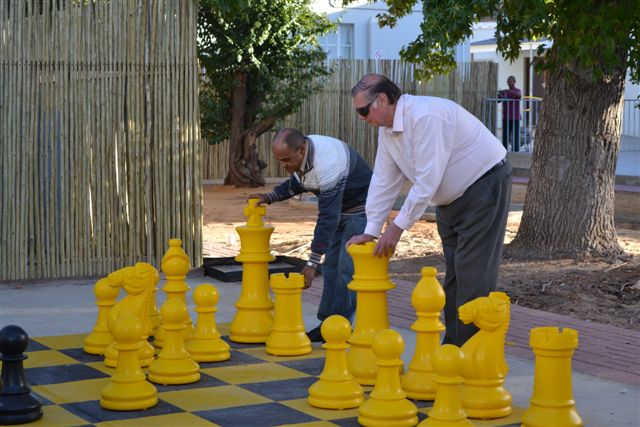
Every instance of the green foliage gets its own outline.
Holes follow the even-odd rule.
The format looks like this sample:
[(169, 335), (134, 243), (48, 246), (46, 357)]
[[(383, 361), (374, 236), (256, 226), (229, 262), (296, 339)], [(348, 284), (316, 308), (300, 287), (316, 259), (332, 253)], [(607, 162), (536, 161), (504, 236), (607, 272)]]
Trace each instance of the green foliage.
[(282, 118), (296, 110), (307, 96), (320, 88), (318, 77), (328, 76), (330, 71), (325, 68), (326, 53), (318, 46), (317, 37), (331, 30), (333, 26), (327, 18), (310, 11), (310, 0), (200, 0), (200, 11), (198, 19), (198, 42), (200, 63), (206, 74), (201, 80), (201, 112), (202, 134), (210, 142), (219, 142), (228, 138), (232, 115), (232, 94), (240, 76), (246, 77), (247, 89), (244, 122), (246, 128), (275, 117)]
[[(485, 0), (471, 1), (459, 0), (424, 0), (422, 4), (423, 18), (420, 36), (402, 50), (401, 55), (404, 60), (422, 65), (420, 77), (428, 79), (435, 75), (449, 71), (455, 67), (454, 54), (456, 45), (472, 34), (472, 24), (481, 17), (496, 16), (497, 26), (496, 36), (499, 50), (506, 59), (516, 59), (520, 53), (520, 40), (539, 40), (546, 37), (554, 42), (554, 57), (547, 56), (537, 65), (543, 69), (552, 69), (574, 62), (583, 69), (591, 71), (594, 79), (598, 79), (617, 68), (624, 68), (626, 64), (620, 64), (616, 49), (626, 49), (633, 80), (640, 83), (640, 53), (638, 47), (640, 32), (640, 0), (599, 1), (595, 0), (566, 0), (562, 1), (542, 0), (511, 1)], [(380, 25), (393, 27), (398, 19), (410, 13), (417, 0), (388, 0), (389, 13), (378, 15)], [(354, 0), (345, 0), (342, 4), (349, 4)]]

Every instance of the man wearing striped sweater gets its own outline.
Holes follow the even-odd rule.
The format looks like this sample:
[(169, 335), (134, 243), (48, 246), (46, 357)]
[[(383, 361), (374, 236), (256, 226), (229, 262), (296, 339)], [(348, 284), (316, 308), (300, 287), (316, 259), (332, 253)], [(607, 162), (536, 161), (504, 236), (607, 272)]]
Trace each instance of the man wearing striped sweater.
[[(346, 288), (353, 275), (353, 262), (346, 250), (346, 242), (353, 236), (362, 234), (366, 225), (365, 204), (372, 172), (369, 166), (354, 149), (342, 141), (331, 137), (319, 135), (305, 135), (295, 129), (288, 128), (280, 131), (273, 141), (272, 149), (275, 157), (283, 168), (291, 175), (289, 179), (277, 186), (270, 193), (254, 194), (249, 198), (259, 198), (259, 204), (286, 200), (304, 192), (310, 192), (318, 196), (318, 217), (311, 246), (311, 256), (301, 273), (305, 276), (305, 289), (310, 286), (317, 270), (321, 265), (324, 284), (323, 292), (317, 315), (321, 322), (331, 315), (338, 314), (352, 320), (356, 305), (356, 293)], [(313, 342), (322, 341), (320, 325), (307, 333)]]

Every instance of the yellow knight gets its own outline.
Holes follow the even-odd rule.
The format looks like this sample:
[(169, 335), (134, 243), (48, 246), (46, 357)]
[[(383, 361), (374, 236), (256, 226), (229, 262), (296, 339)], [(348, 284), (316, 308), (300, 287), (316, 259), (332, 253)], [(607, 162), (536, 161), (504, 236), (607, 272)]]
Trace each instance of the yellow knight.
[(510, 318), (510, 301), (508, 295), (502, 292), (491, 292), (488, 296), (475, 299), (459, 307), (459, 319), (466, 324), (474, 323), (480, 330), (462, 346), (465, 362), (462, 374), (465, 379), (461, 392), (462, 402), (464, 410), (470, 418), (491, 419), (505, 417), (513, 411), (511, 405), (512, 399), (511, 394), (502, 386), (508, 372), (508, 366), (504, 354), (505, 340)]

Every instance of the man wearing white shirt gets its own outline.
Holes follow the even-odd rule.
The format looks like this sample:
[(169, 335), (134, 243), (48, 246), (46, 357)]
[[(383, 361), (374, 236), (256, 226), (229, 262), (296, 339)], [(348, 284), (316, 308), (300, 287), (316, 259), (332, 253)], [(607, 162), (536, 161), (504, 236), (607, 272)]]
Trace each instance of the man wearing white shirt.
[[(366, 202), (367, 224), (364, 233), (349, 240), (348, 244), (359, 244), (379, 238), (373, 254), (392, 254), (404, 230), (409, 229), (423, 214), (429, 205), (436, 206), (436, 217), (446, 262), (445, 289), (446, 297), (445, 314), (446, 332), (443, 342), (462, 346), (478, 329), (473, 325), (464, 325), (458, 318), (457, 308), (470, 300), (486, 295), (495, 290), (502, 251), (511, 191), (511, 166), (506, 158), (506, 150), (493, 134), (475, 117), (459, 105), (446, 99), (402, 94), (399, 87), (383, 75), (370, 74), (361, 79), (352, 91), (353, 104), (361, 119), (379, 128), (378, 146), (373, 174)], [(410, 180), (412, 186), (395, 220), (389, 223), (381, 236), (382, 229), (405, 180)]]

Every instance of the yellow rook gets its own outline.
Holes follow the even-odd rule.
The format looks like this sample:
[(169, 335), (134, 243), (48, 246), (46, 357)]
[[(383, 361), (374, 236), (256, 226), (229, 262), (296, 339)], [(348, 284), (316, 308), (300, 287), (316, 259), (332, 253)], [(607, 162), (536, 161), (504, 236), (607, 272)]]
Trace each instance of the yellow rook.
[(578, 333), (575, 329), (565, 328), (561, 331), (556, 327), (542, 327), (532, 329), (530, 335), (530, 344), (536, 356), (534, 378), (533, 394), (530, 402), (530, 406), (524, 414), (522, 422), (522, 427), (540, 427), (544, 426), (575, 427), (582, 426), (583, 422), (575, 408), (575, 402), (572, 396), (571, 358), (578, 345)]

